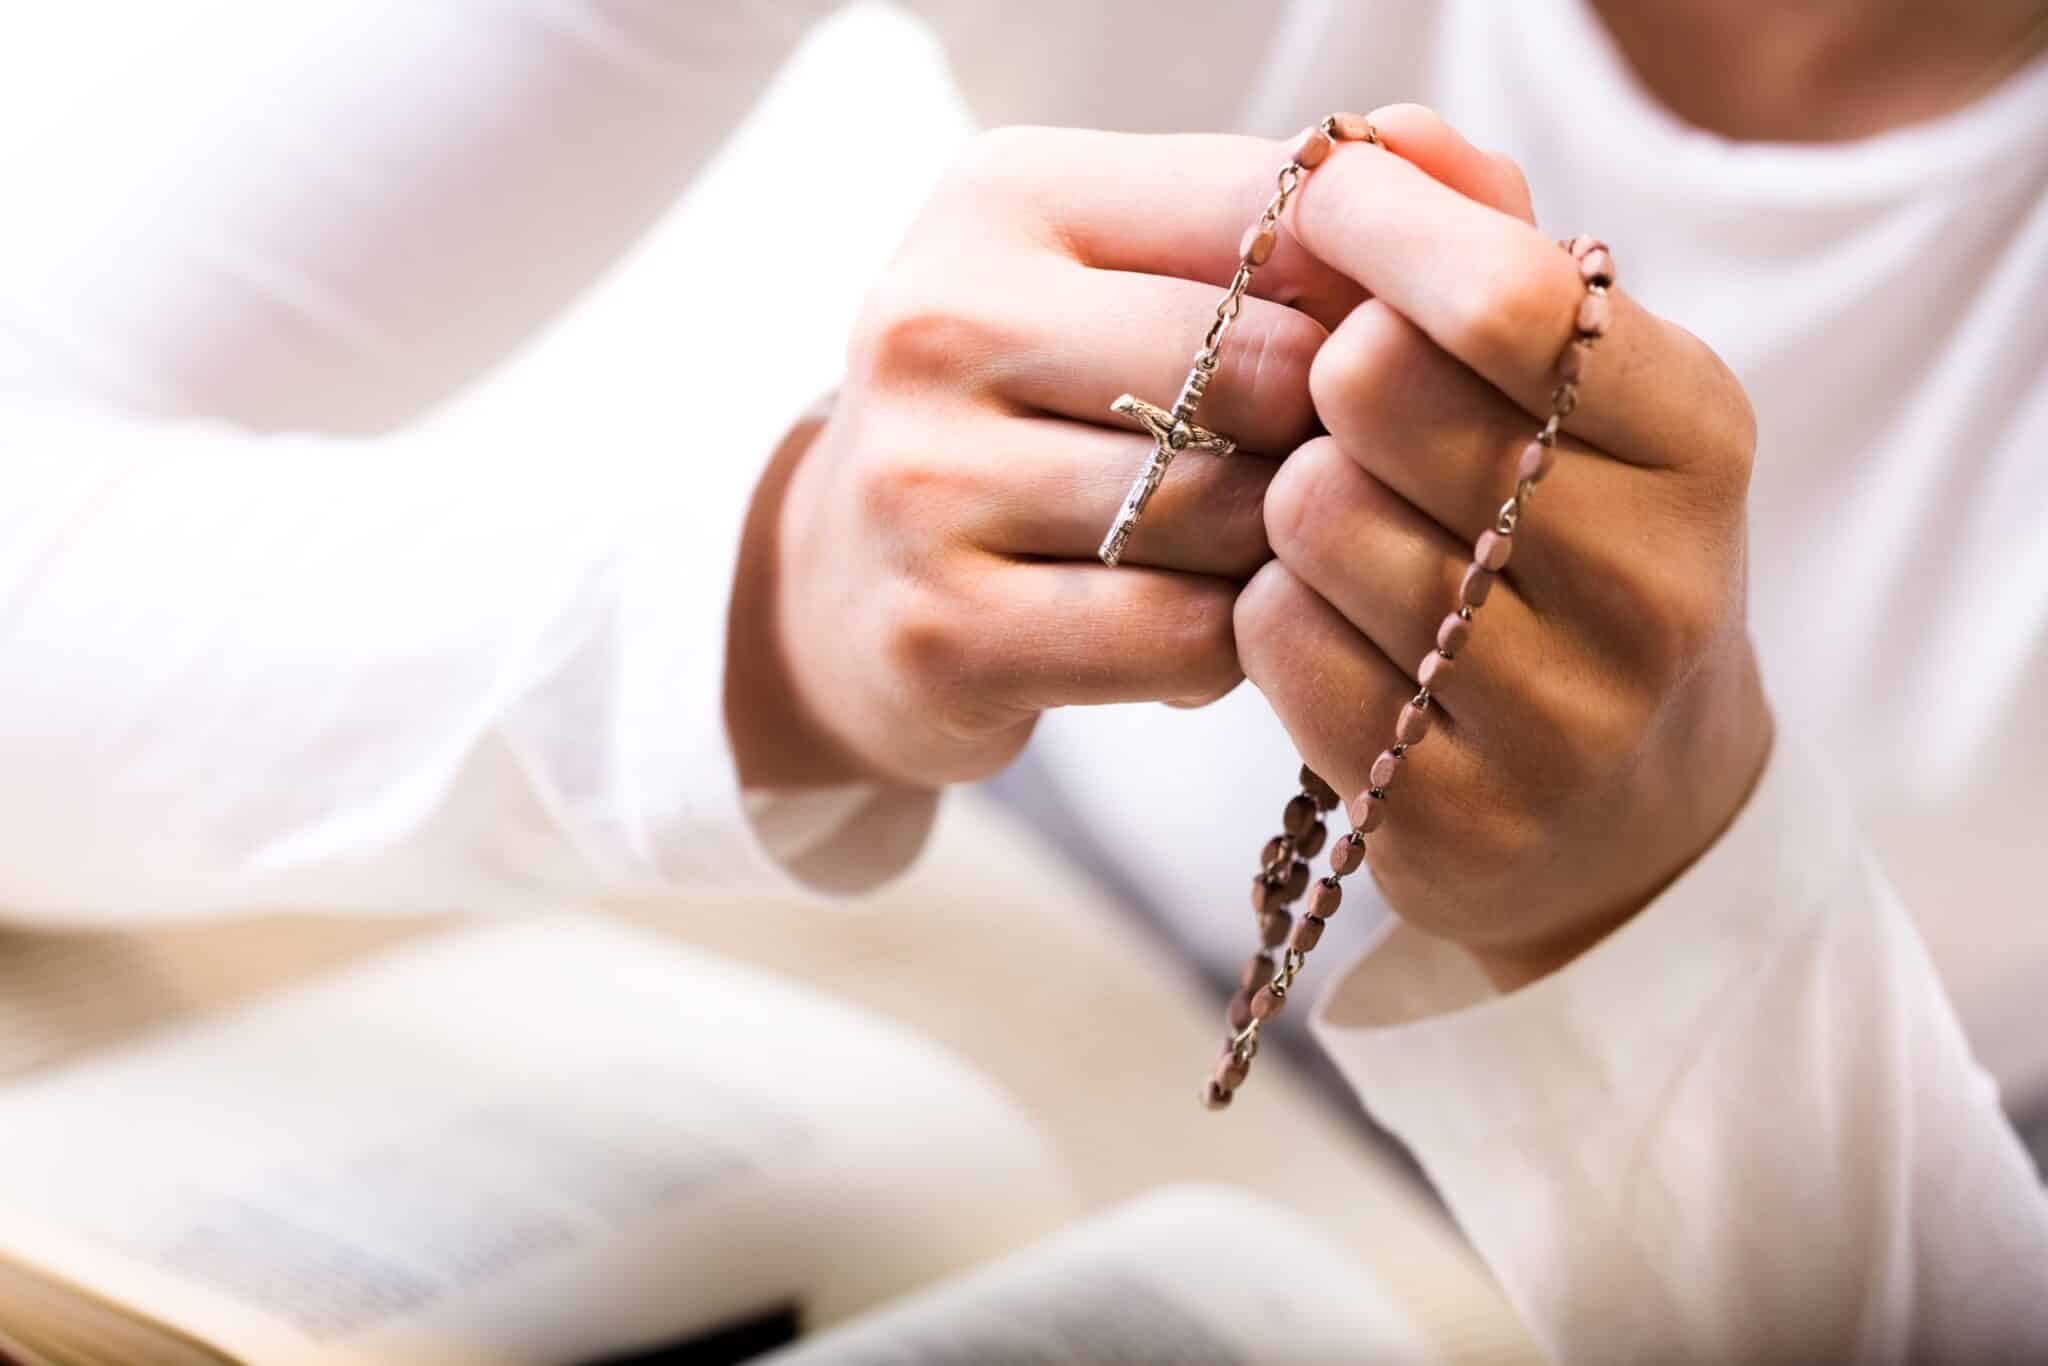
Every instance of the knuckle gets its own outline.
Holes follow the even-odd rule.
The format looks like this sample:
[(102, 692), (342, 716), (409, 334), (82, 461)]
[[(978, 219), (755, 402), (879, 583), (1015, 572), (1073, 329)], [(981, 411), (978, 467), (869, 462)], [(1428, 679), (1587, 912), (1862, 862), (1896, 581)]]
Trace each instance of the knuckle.
[(1723, 389), (1727, 396), (1724, 405), (1724, 466), (1730, 478), (1730, 490), (1737, 504), (1746, 499), (1753, 471), (1755, 454), (1759, 439), (1759, 425), (1757, 415), (1744, 387), (1717, 357), (1724, 379)]
[(1549, 707), (1552, 760), (1557, 766), (1556, 775), (1567, 789), (1601, 784), (1634, 761), (1646, 742), (1654, 722), (1654, 710), (1646, 696), (1636, 689), (1589, 686), (1583, 680), (1554, 690)]
[(1498, 179), (1496, 206), (1520, 216), (1532, 217), (1533, 197), (1525, 171), (1514, 159), (1501, 152), (1489, 152), (1488, 157), (1495, 169)]
[(1482, 887), (1496, 887), (1515, 882), (1543, 853), (1548, 839), (1543, 826), (1513, 806), (1499, 806), (1486, 813), (1476, 813), (1460, 822), (1458, 844), (1460, 861), (1472, 883)]
[(1747, 392), (1730, 372), (1728, 378), (1733, 390), (1732, 415), (1734, 454), (1743, 475), (1743, 483), (1746, 488), (1760, 437), (1759, 419)]
[(1302, 620), (1308, 588), (1279, 561), (1271, 561), (1257, 571), (1236, 598), (1230, 620), (1236, 657), (1245, 676), (1257, 683), (1262, 676), (1271, 677), (1287, 641), (1294, 635), (1296, 626)]
[(1382, 385), (1399, 367), (1399, 348), (1408, 336), (1408, 328), (1385, 306), (1370, 302), (1350, 313), (1314, 355), (1309, 372), (1309, 390), (1316, 411), (1326, 423), (1357, 423), (1377, 406), (1384, 392)]
[(1143, 613), (1146, 627), (1172, 664), (1177, 697), (1211, 698), (1229, 690), (1241, 676), (1234, 627), (1236, 596), (1229, 585), (1218, 581), (1187, 592), (1176, 592), (1146, 604)]
[(1463, 296), (1462, 308), (1451, 324), (1456, 336), (1451, 348), (1483, 373), (1515, 372), (1532, 339), (1555, 335), (1576, 306), (1578, 287), (1564, 255), (1551, 248), (1545, 253), (1516, 252), (1511, 260), (1501, 261)]
[(942, 594), (922, 587), (904, 586), (884, 610), (879, 645), (884, 659), (922, 701), (935, 701), (952, 695), (971, 684), (975, 665), (973, 638), (961, 611)]
[(1312, 424), (1311, 379), (1315, 362), (1326, 339), (1323, 328), (1305, 315), (1293, 310), (1259, 310), (1260, 325), (1238, 328), (1226, 337), (1226, 372), (1242, 376), (1254, 411), (1273, 414), (1290, 429), (1304, 433)]
[(949, 295), (913, 281), (900, 272), (876, 288), (854, 329), (848, 352), (848, 371), (873, 384), (889, 385), (920, 382), (970, 369), (990, 345), (990, 328), (969, 311), (957, 295)]
[(946, 179), (951, 182), (983, 187), (994, 181), (1006, 181), (1016, 177), (1021, 167), (1034, 163), (1043, 153), (1046, 142), (1055, 135), (1049, 128), (1027, 125), (1003, 125), (984, 130), (971, 137), (949, 168)]
[(927, 527), (935, 524), (934, 509), (952, 500), (959, 475), (942, 462), (907, 453), (916, 448), (902, 445), (888, 448), (863, 462), (853, 477), (855, 504), (862, 521), (872, 526), (895, 528)]
[(1697, 492), (1702, 511), (1739, 512), (1739, 505), (1746, 498), (1759, 438), (1759, 421), (1746, 389), (1730, 367), (1707, 342), (1680, 325), (1661, 318), (1652, 323), (1663, 331), (1679, 354), (1687, 356), (1701, 380), (1702, 397), (1694, 406), (1699, 418), (1696, 428), (1702, 459), (1693, 462), (1693, 470), (1706, 476)]
[(1669, 574), (1638, 604), (1639, 635), (1651, 690), (1660, 697), (1691, 675), (1722, 636), (1730, 611), (1729, 596), (1712, 574)]
[(1320, 522), (1331, 497), (1330, 488), (1335, 462), (1347, 459), (1332, 438), (1321, 437), (1304, 444), (1283, 461), (1267, 487), (1263, 508), (1265, 537), (1274, 555), (1282, 559), (1302, 557), (1313, 544)]
[(951, 779), (956, 782), (978, 782), (994, 776), (1010, 766), (1022, 752), (1035, 730), (1037, 716), (1033, 713), (1020, 720), (993, 728), (989, 734), (978, 738), (972, 754)]

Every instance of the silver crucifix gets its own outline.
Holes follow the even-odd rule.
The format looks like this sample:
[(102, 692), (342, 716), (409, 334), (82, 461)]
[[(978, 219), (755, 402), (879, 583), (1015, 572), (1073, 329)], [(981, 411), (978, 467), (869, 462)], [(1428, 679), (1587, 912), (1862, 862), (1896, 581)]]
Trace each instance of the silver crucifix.
[(1234, 441), (1192, 423), (1215, 366), (1214, 353), (1206, 348), (1204, 355), (1198, 358), (1171, 410), (1165, 410), (1129, 394), (1121, 395), (1111, 406), (1112, 411), (1135, 421), (1154, 439), (1154, 449), (1134, 480), (1097, 554), (1106, 566), (1116, 567), (1128, 540), (1174, 457), (1184, 450), (1202, 450), (1226, 457), (1236, 449)]

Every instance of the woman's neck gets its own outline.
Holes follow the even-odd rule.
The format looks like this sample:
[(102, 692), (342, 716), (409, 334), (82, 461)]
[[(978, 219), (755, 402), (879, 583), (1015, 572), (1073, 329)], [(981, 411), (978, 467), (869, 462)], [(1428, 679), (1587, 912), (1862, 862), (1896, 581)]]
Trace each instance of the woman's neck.
[(1821, 142), (1860, 138), (1938, 116), (1967, 104), (2019, 68), (2048, 42), (2048, 0), (1591, 0), (1594, 7), (1637, 74), (1665, 106), (1687, 123), (1737, 140)]

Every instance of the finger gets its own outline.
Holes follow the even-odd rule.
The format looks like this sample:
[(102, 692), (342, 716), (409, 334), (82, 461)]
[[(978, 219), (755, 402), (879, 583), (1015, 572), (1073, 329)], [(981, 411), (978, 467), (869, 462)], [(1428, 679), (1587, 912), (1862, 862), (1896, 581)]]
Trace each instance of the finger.
[[(1541, 628), (1508, 583), (1493, 582), (1468, 623), (1456, 621), (1471, 549), (1359, 467), (1328, 437), (1309, 443), (1288, 458), (1270, 486), (1265, 503), (1267, 531), (1275, 556), (1377, 647), (1413, 690), (1427, 679), (1430, 691), (1452, 715), (1495, 707), (1501, 692), (1489, 674), (1489, 661), (1530, 657), (1527, 644)], [(1468, 651), (1466, 638), (1484, 630), (1491, 648), (1476, 656)]]
[(1098, 565), (992, 561), (949, 609), (952, 616), (940, 633), (946, 654), (930, 662), (969, 697), (1002, 698), (1011, 706), (1034, 712), (1058, 706), (1156, 700), (1204, 702), (1223, 696), (1241, 679), (1230, 622), (1238, 584), (1220, 578), (1139, 567), (1105, 571)]
[[(1213, 288), (1183, 280), (1114, 271), (1081, 270), (1056, 262), (1015, 299), (1016, 318), (1003, 354), (991, 357), (993, 390), (1010, 401), (1072, 419), (1129, 428), (1133, 424), (1110, 411), (1120, 394), (1131, 393), (1163, 408), (1171, 405), (1188, 373), (1192, 357), (1215, 316), (1218, 299)], [(1198, 422), (1249, 449), (1279, 455), (1306, 439), (1317, 428), (1308, 383), (1310, 365), (1328, 333), (1306, 314), (1266, 300), (1248, 299), (1222, 343), (1219, 365), (1201, 403)]]
[[(1091, 562), (1131, 481), (1153, 449), (1150, 439), (1057, 419), (1003, 419), (978, 453), (981, 464), (967, 530), (977, 545), (1002, 554)], [(1177, 457), (1122, 554), (1120, 563), (1245, 579), (1268, 557), (1261, 503), (1278, 463), (1248, 455), (1224, 457), (1190, 450)]]
[[(1575, 262), (1533, 226), (1501, 210), (1468, 198), (1399, 155), (1399, 143), (1391, 137), (1386, 147), (1350, 143), (1338, 148), (1295, 198), (1292, 225), (1311, 252), (1337, 266), (1534, 416), (1548, 414), (1558, 359), (1572, 339), (1584, 289)], [(1696, 338), (1650, 315), (1621, 291), (1609, 291), (1605, 334), (1587, 364), (1578, 406), (1565, 426), (1609, 454), (1646, 464), (1673, 465), (1718, 448), (1742, 429), (1746, 407), (1730, 374)]]
[[(1277, 559), (1256, 573), (1237, 600), (1234, 624), (1239, 658), (1247, 679), (1268, 699), (1304, 761), (1348, 798), (1365, 791), (1382, 736), (1391, 737), (1397, 720), (1416, 694), (1416, 685), (1323, 597)], [(1454, 733), (1454, 722), (1438, 713), (1429, 744), (1449, 748), (1434, 732)]]
[(1369, 116), (1377, 135), (1402, 158), (1462, 195), (1533, 225), (1535, 221), (1529, 188), (1518, 166), (1504, 155), (1478, 148), (1428, 107), (1407, 102), (1383, 107)]
[[(1530, 416), (1379, 300), (1355, 310), (1323, 346), (1312, 367), (1311, 389), (1319, 416), (1347, 457), (1466, 546), (1495, 523), (1501, 505), (1514, 489), (1518, 465), (1535, 432)], [(1620, 520), (1638, 523), (1661, 535), (1672, 529), (1673, 516), (1658, 497), (1655, 476), (1601, 456), (1574, 438), (1561, 437), (1554, 449), (1555, 471), (1540, 488), (1542, 533), (1520, 539), (1508, 575), (1538, 608), (1559, 603), (1559, 592), (1578, 580), (1558, 571)]]
[[(979, 139), (967, 181), (971, 192), (1001, 196), (1030, 215), (1037, 239), (1094, 268), (1177, 277), (1222, 286), (1236, 270), (1241, 237), (1272, 196), (1278, 171), (1288, 158), (1283, 145), (1270, 140), (1228, 135), (1136, 135), (1071, 129), (1014, 128), (997, 130)], [(1272, 256), (1253, 278), (1253, 295), (1290, 304), (1331, 327), (1364, 296), (1353, 279), (1302, 249), (1283, 232)]]

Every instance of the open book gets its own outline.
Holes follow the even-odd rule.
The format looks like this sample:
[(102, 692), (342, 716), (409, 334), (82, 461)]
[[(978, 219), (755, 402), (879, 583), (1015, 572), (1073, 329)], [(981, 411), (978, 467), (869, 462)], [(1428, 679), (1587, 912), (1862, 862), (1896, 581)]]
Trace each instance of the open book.
[(441, 930), (328, 976), (0, 1091), (0, 1360), (27, 1366), (162, 1366), (733, 1361), (813, 1328), (784, 1358), (791, 1366), (1004, 1363), (1008, 1366), (1286, 1366), (1431, 1359), (1414, 1328), (1349, 1254), (1270, 1201), (1214, 1187), (1162, 1192), (1046, 1238), (1074, 1209), (1035, 1126), (988, 1083), (909, 1033), (782, 980), (600, 919), (575, 917)]
[(1175, 1187), (1138, 1199), (1046, 1242), (883, 1308), (764, 1360), (774, 1366), (1291, 1366), (1375, 1366), (1436, 1360), (1415, 1327), (1342, 1249), (1268, 1201), (1229, 1188)]
[(0, 1090), (0, 1360), (76, 1364), (577, 1363), (670, 1346), (752, 1319), (819, 1325), (1016, 1246), (1058, 1224), (1070, 1210), (1064, 1181), (1031, 1123), (988, 1083), (913, 1035), (786, 982), (596, 918), (559, 918), (456, 929), (407, 943), (336, 974)]

